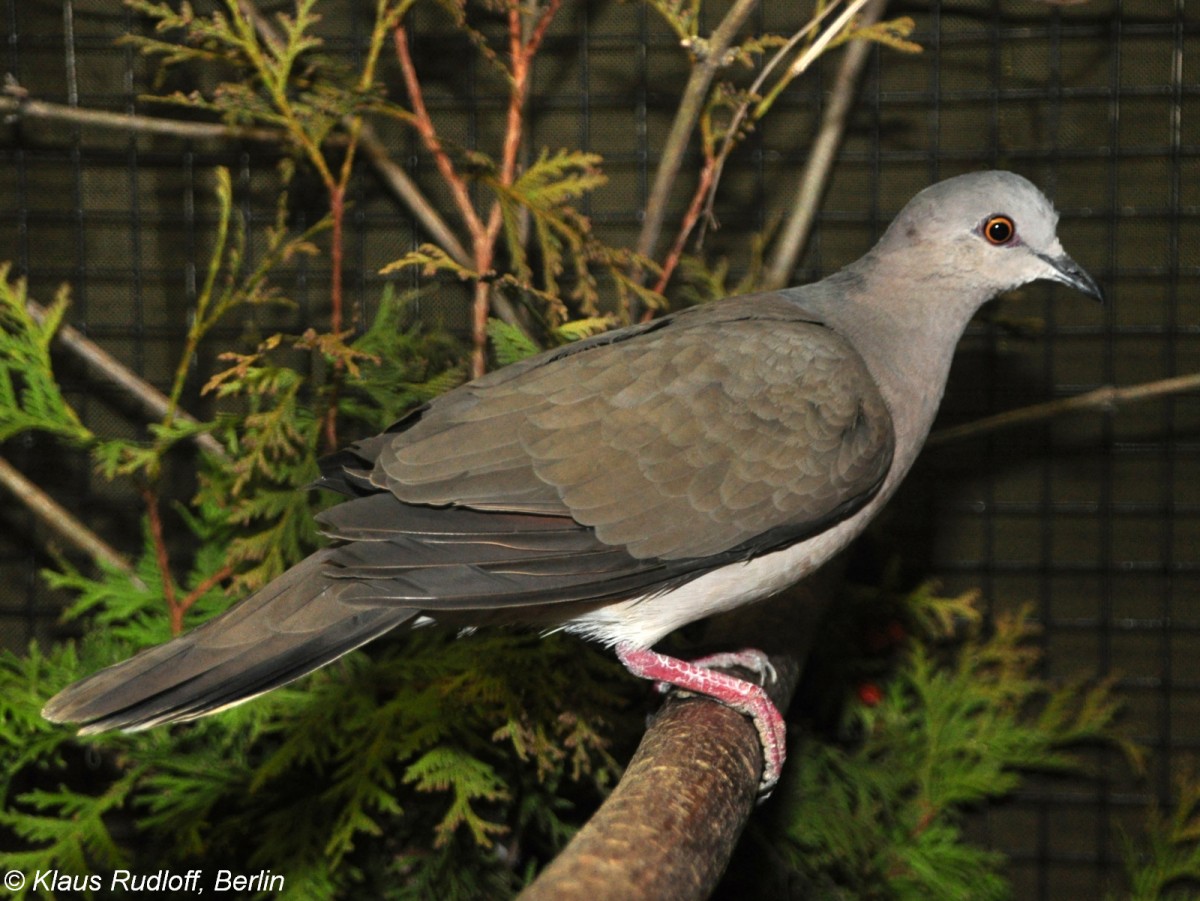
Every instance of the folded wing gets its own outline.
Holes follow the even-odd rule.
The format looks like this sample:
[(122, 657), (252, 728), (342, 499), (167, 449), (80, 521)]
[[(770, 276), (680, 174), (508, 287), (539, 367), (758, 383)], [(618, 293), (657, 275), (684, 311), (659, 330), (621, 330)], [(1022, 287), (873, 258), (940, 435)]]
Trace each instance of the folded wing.
[(595, 338), (507, 367), (437, 399), (387, 431), (329, 458), (320, 484), (352, 496), (318, 518), (333, 542), (228, 612), (176, 639), (70, 686), (49, 702), (44, 715), (55, 721), (84, 722), (86, 730), (133, 729), (210, 713), (284, 684), (422, 614), (553, 624), (608, 602), (658, 593), (707, 571), (803, 540), (858, 509), (874, 495), (891, 462), (893, 439), (890, 416), (864, 364), (845, 340), (775, 294), (721, 303)]

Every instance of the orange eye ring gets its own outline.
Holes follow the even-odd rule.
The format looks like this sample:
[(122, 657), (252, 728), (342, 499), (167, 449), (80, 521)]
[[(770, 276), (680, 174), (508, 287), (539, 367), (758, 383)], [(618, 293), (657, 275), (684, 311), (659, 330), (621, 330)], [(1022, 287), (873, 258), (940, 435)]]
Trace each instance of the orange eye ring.
[(1001, 246), (1010, 243), (1016, 235), (1016, 229), (1012, 219), (1004, 215), (995, 215), (988, 218), (984, 223), (981, 231), (988, 242), (995, 246)]

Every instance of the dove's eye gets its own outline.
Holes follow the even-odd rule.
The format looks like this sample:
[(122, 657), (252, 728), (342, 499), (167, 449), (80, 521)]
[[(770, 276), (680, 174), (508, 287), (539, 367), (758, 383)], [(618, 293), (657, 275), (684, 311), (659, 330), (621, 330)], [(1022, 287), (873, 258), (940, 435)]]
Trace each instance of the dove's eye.
[(1012, 242), (1016, 234), (1016, 229), (1012, 219), (1004, 215), (993, 215), (986, 220), (982, 227), (982, 232), (989, 243), (998, 246), (1004, 245)]

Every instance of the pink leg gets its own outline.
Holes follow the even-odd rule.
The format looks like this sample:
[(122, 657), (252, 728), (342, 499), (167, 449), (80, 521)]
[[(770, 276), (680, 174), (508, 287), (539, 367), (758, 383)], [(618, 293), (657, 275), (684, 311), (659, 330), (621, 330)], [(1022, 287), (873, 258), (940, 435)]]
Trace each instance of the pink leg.
[(617, 656), (630, 672), (640, 677), (654, 680), (710, 697), (751, 718), (759, 734), (764, 756), (763, 772), (760, 783), (760, 793), (765, 796), (778, 781), (786, 755), (785, 725), (782, 717), (761, 686), (706, 668), (710, 666), (744, 666), (762, 674), (774, 675), (765, 655), (757, 651), (713, 655), (692, 663), (623, 643), (616, 646)]

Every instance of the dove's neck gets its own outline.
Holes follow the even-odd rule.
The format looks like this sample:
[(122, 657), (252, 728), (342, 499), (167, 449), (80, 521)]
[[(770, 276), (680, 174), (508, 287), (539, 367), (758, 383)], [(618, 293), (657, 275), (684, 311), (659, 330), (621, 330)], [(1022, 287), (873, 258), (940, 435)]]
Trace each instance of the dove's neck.
[(995, 292), (968, 273), (931, 272), (920, 266), (921, 261), (882, 260), (872, 253), (821, 283), (815, 303), (827, 324), (847, 338), (862, 356), (877, 383), (892, 416), (897, 441), (893, 470), (897, 479), (902, 477), (917, 455), (931, 427), (941, 401), (957, 344), (973, 315)]

